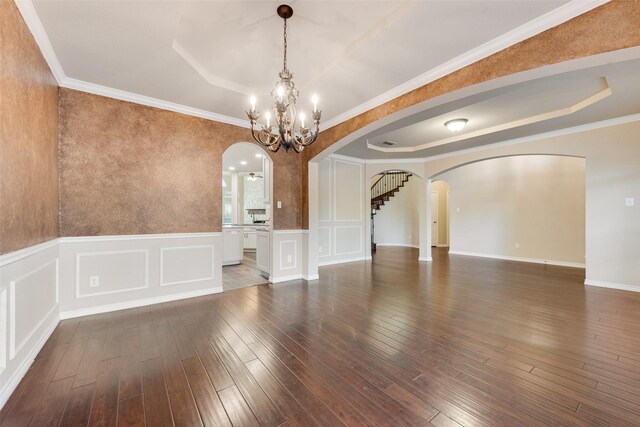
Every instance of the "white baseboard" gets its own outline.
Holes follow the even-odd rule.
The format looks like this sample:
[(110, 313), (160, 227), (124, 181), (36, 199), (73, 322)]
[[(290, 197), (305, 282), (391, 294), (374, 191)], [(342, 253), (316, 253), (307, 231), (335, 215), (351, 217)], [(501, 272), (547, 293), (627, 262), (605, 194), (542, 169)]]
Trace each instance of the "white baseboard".
[(418, 261), (428, 262), (432, 262), (433, 260), (433, 258), (431, 257), (419, 257)]
[(449, 247), (449, 244), (439, 244), (437, 245), (436, 246), (436, 247), (441, 248), (445, 248)]
[(36, 357), (59, 323), (60, 321), (60, 317), (55, 315), (46, 330), (33, 348), (25, 358), (18, 369), (14, 374), (7, 382), (5, 386), (0, 388), (0, 410), (8, 400), (28, 371)]
[(584, 284), (588, 286), (600, 287), (621, 290), (635, 292), (640, 292), (640, 285), (638, 286), (622, 284), (608, 282), (585, 279)]
[(301, 274), (296, 274), (292, 275), (276, 277), (270, 276), (268, 280), (269, 280), (270, 283), (275, 284), (290, 281), (303, 279), (303, 275)]
[(360, 261), (371, 260), (371, 257), (367, 257), (361, 256), (360, 257), (350, 258), (346, 259), (329, 261), (319, 262), (318, 265), (319, 267), (333, 265)]
[(419, 246), (410, 244), (398, 243), (376, 243), (376, 246), (389, 247), (406, 247), (419, 249)]
[(319, 274), (314, 274), (316, 275), (303, 275), (302, 278), (303, 279), (307, 281), (319, 280)]
[(476, 253), (460, 251), (451, 251), (450, 249), (449, 254), (452, 255), (459, 255), (494, 259), (530, 263), (543, 264), (576, 268), (585, 268), (585, 264), (581, 263), (569, 262), (552, 260), (548, 260), (533, 258), (517, 257), (497, 255)]
[(98, 306), (83, 309), (61, 312), (60, 315), (60, 319), (67, 319), (84, 316), (109, 312), (116, 311), (138, 307), (179, 300), (201, 296), (219, 293), (223, 292), (223, 288), (219, 287), (217, 288), (213, 288), (175, 294), (166, 295), (155, 297)]

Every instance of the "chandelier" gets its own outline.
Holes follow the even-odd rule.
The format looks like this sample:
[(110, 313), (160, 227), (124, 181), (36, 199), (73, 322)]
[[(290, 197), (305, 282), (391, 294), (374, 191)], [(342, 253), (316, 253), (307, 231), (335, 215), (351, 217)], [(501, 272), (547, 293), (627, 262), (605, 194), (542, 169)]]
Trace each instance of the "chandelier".
[(318, 99), (315, 94), (312, 98), (313, 107), (311, 128), (305, 126), (305, 113), (296, 114), (296, 101), (299, 93), (295, 86), (292, 73), (287, 69), (287, 20), (293, 16), (293, 9), (287, 5), (279, 5), (276, 12), (284, 21), (284, 46), (283, 69), (279, 74), (279, 78), (274, 89), (271, 93), (275, 103), (273, 110), (275, 122), (271, 123), (271, 115), (268, 110), (265, 114), (265, 123), (259, 125), (261, 130), (257, 129), (257, 122), (261, 115), (255, 108), (256, 98), (252, 96), (250, 102), (251, 106), (250, 110), (246, 112), (251, 124), (251, 130), (254, 140), (271, 151), (276, 153), (282, 145), (287, 152), (291, 149), (298, 153), (316, 140), (319, 130), (319, 124), (322, 112), (318, 109)]

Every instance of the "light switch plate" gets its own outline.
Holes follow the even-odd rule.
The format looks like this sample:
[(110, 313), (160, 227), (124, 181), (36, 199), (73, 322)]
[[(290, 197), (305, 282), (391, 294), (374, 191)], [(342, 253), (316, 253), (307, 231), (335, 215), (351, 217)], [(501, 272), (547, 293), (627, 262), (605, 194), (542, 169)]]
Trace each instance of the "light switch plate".
[(278, 209), (282, 208), (282, 204), (281, 201), (277, 201), (277, 208), (280, 208)]

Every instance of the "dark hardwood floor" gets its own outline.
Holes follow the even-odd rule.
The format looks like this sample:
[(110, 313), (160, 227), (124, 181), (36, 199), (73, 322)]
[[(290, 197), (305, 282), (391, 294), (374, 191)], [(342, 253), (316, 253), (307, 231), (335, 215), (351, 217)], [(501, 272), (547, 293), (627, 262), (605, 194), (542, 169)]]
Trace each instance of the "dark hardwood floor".
[(373, 263), (351, 263), (321, 269), (321, 281), (250, 287), (209, 296), (61, 322), (28, 373), (2, 411), (2, 426), (54, 425), (151, 426), (275, 426), (346, 425), (395, 426), (640, 425), (640, 294), (582, 286), (584, 270), (447, 255), (441, 248), (435, 251), (433, 264), (418, 263), (416, 250), (380, 247)]

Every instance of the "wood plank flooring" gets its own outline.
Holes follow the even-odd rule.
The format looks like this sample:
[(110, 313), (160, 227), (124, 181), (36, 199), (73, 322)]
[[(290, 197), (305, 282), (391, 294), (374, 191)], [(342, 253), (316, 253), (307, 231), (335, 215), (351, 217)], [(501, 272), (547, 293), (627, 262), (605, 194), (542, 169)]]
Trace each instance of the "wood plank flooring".
[(341, 426), (443, 426), (640, 425), (640, 294), (582, 286), (584, 270), (449, 255), (442, 249), (435, 250), (433, 264), (417, 263), (414, 249), (380, 248), (372, 263), (354, 263), (322, 268), (320, 281), (236, 289), (223, 294), (62, 321), (0, 414), (4, 426)]

